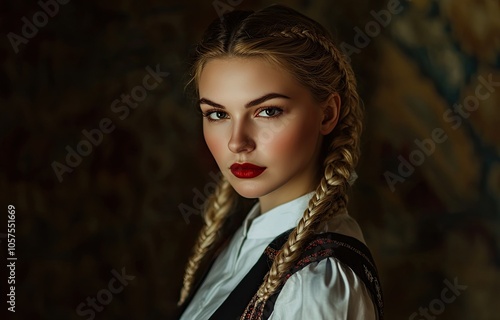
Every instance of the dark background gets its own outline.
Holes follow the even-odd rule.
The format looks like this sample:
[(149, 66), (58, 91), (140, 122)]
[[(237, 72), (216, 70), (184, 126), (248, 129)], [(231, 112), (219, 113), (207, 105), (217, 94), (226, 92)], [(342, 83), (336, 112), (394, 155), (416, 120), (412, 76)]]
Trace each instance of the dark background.
[[(219, 16), (213, 4), (230, 2), (235, 9), (261, 9), (272, 1), (75, 1), (62, 4), (47, 21), (40, 20), (38, 33), (13, 47), (8, 35), (23, 36), (24, 16), (29, 22), (43, 8), (35, 1), (1, 1), (0, 6), (0, 201), (1, 265), (7, 264), (7, 205), (16, 206), (16, 314), (7, 313), (7, 268), (1, 267), (1, 319), (92, 319), (77, 313), (77, 307), (89, 297), (101, 296), (106, 302), (94, 319), (170, 319), (175, 306), (187, 257), (202, 220), (196, 213), (184, 219), (181, 211), (198, 212), (195, 205), (209, 192), (217, 169), (203, 141), (200, 118), (184, 89), (188, 54), (208, 24)], [(367, 112), (362, 154), (350, 212), (359, 222), (377, 262), (384, 287), (387, 319), (407, 319), (421, 308), (431, 308), (438, 319), (499, 319), (498, 289), (500, 285), (500, 122), (498, 85), (467, 116), (446, 113), (474, 93), (482, 78), (500, 82), (500, 3), (491, 0), (441, 1), (402, 1), (405, 10), (390, 16), (390, 20), (351, 56)], [(380, 12), (398, 1), (288, 1), (281, 1), (326, 25), (339, 41), (354, 45), (360, 41), (357, 31), (376, 26), (371, 11)], [(155, 69), (158, 64), (161, 71), (170, 73), (133, 108), (114, 113), (112, 103), (122, 95), (137, 91), (150, 67)], [(431, 138), (434, 129), (442, 130), (447, 137), (423, 157), (412, 173), (390, 187), (386, 179), (388, 172), (402, 176), (397, 167), (420, 150), (415, 142)], [(89, 154), (73, 160), (74, 168), (57, 178), (53, 164), (67, 165), (68, 149), (79, 150)], [(127, 275), (136, 277), (110, 297), (104, 291), (123, 268)], [(93, 131), (107, 117), (112, 128), (93, 146), (81, 131)], [(447, 281), (467, 287), (450, 303), (439, 302)]]

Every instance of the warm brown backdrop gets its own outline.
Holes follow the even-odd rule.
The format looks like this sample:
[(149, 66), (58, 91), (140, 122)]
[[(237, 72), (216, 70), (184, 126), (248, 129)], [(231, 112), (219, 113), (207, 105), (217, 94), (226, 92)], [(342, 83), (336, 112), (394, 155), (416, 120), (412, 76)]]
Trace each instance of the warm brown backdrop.
[[(7, 35), (12, 32), (22, 37), (23, 15), (29, 20), (42, 9), (36, 2), (8, 0), (0, 3), (0, 111), (0, 135), (1, 265), (5, 263), (7, 204), (16, 205), (17, 277), (15, 317), (9, 313), (7, 319), (89, 319), (76, 313), (77, 306), (89, 297), (109, 298), (103, 291), (113, 277), (112, 269), (136, 276), (97, 313), (95, 319), (169, 319), (172, 315), (189, 249), (201, 224), (200, 216), (191, 215), (187, 224), (178, 208), (192, 207), (211, 185), (210, 172), (218, 172), (202, 140), (199, 117), (183, 90), (188, 52), (217, 13), (213, 1), (68, 1), (44, 23), (41, 15), (38, 33), (18, 46), (16, 55)], [(498, 84), (480, 94), (491, 93), (470, 113), (449, 114), (454, 104), (472, 100), (481, 78), (500, 82), (500, 3), (492, 0), (440, 1), (423, 0), (401, 1), (406, 9), (390, 16), (390, 21), (378, 35), (372, 11), (386, 10), (399, 1), (281, 1), (322, 22), (340, 41), (355, 45), (356, 28), (372, 30), (373, 37), (352, 58), (367, 111), (362, 160), (350, 211), (359, 220), (378, 264), (385, 291), (387, 319), (407, 319), (421, 308), (432, 307), (439, 319), (499, 319), (498, 289), (500, 285), (500, 121)], [(65, 164), (68, 146), (76, 150), (85, 138), (81, 131), (96, 129), (105, 117), (112, 128), (92, 150), (80, 149), (89, 154), (59, 181), (51, 165), (54, 161)], [(418, 150), (415, 140), (429, 139), (434, 129), (446, 135), (403, 182), (397, 182), (392, 192), (383, 174), (398, 173), (398, 165)], [(134, 108), (113, 112), (112, 103), (123, 94), (138, 94), (149, 65), (170, 73)], [(439, 302), (446, 281), (456, 281), (467, 286), (451, 304)], [(237, 9), (259, 9), (273, 1), (229, 1)], [(6, 311), (6, 269), (1, 267), (1, 313)]]

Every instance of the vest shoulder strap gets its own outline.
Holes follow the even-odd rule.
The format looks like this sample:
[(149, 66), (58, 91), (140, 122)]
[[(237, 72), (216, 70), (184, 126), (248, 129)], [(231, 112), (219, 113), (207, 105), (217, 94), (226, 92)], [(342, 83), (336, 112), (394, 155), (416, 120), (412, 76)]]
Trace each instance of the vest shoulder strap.
[(383, 297), (377, 270), (369, 249), (360, 241), (352, 237), (332, 232), (328, 232), (315, 235), (306, 247), (295, 265), (285, 276), (285, 281), (275, 294), (268, 299), (264, 304), (260, 304), (254, 309), (254, 303), (257, 299), (256, 292), (264, 280), (276, 255), (287, 240), (292, 228), (277, 237), (268, 245), (257, 262), (211, 317), (210, 320), (221, 319), (230, 319), (261, 320), (268, 319), (272, 312), (277, 298), (284, 284), (289, 277), (311, 263), (320, 261), (326, 258), (332, 257), (337, 259), (352, 269), (363, 282), (372, 296), (378, 315), (378, 319), (383, 320)]

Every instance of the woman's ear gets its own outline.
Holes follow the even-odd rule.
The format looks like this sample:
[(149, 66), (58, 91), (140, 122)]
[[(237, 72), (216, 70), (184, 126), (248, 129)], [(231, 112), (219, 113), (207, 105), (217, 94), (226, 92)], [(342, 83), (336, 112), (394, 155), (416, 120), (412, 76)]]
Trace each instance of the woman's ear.
[(320, 132), (324, 135), (326, 135), (333, 131), (338, 121), (340, 112), (341, 100), (339, 93), (332, 93), (326, 101), (322, 104), (323, 118), (321, 124), (321, 128)]

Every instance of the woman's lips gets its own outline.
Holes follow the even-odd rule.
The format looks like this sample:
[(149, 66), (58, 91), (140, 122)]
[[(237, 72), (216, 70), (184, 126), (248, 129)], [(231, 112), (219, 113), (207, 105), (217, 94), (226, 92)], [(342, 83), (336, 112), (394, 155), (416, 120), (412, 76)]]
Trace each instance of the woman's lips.
[(250, 163), (243, 163), (241, 164), (235, 163), (231, 165), (230, 169), (234, 176), (238, 178), (247, 179), (256, 177), (260, 175), (266, 168), (267, 167), (261, 167), (254, 165)]

